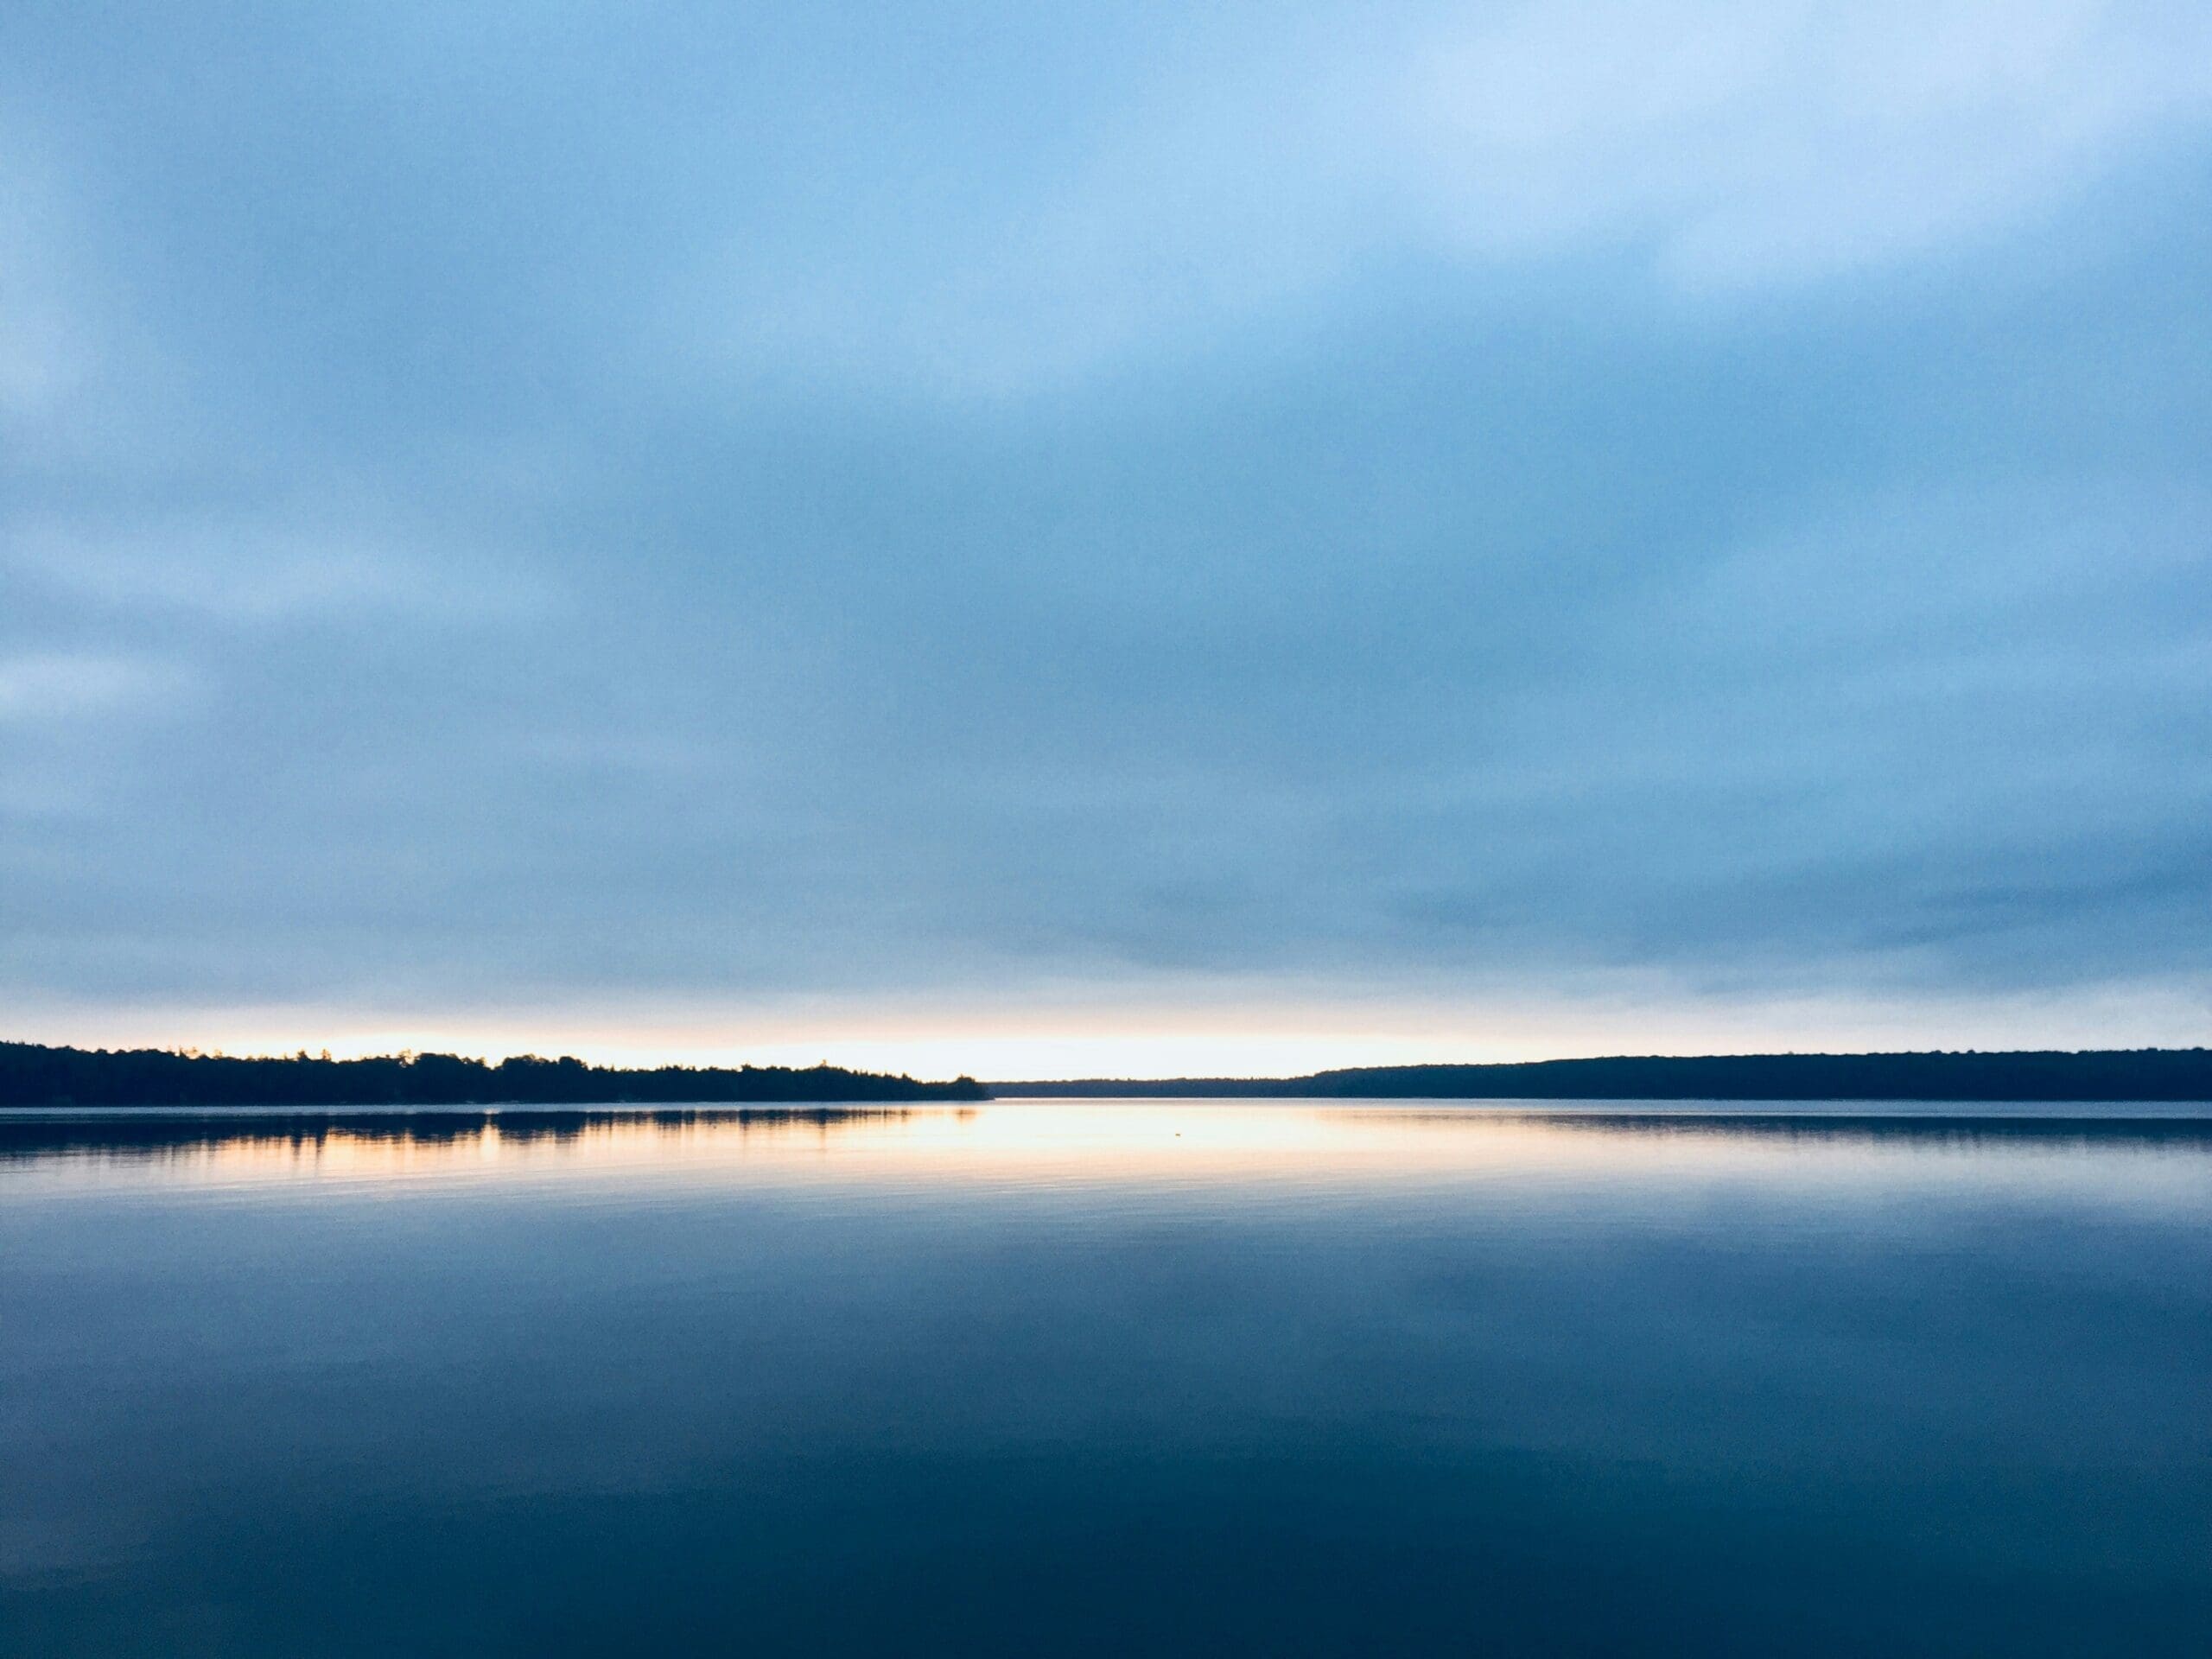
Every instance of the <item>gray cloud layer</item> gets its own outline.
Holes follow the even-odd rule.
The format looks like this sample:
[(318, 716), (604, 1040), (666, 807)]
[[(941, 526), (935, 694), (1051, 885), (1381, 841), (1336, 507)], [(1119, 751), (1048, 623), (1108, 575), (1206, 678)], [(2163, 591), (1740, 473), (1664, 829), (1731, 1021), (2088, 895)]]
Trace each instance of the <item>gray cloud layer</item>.
[(24, 1001), (460, 999), (496, 1007), (614, 988), (694, 997), (1224, 976), (1443, 988), (1654, 969), (1696, 988), (1980, 995), (2140, 982), (2200, 995), (2212, 963), (2212, 41), (2195, 5), (2039, 5), (1502, 8), (1477, 16), (1214, 8), (1132, 25), (1111, 10), (716, 13), (591, 8), (17, 9), (0, 28), (0, 990)]

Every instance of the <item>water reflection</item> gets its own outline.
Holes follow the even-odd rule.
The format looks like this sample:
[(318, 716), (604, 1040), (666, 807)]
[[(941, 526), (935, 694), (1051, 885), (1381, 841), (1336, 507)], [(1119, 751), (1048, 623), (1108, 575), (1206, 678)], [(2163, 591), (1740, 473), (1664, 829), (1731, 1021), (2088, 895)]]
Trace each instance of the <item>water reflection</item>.
[(2146, 1112), (2119, 1108), (2099, 1110), (2009, 1109), (1999, 1107), (1903, 1113), (1859, 1110), (1609, 1110), (1596, 1107), (1528, 1113), (1459, 1109), (1380, 1108), (1361, 1115), (1374, 1121), (1465, 1128), (1476, 1122), (1536, 1123), (1562, 1130), (1630, 1137), (1777, 1140), (1802, 1143), (1884, 1142), (1966, 1147), (2016, 1143), (2103, 1147), (2132, 1144), (2212, 1146), (2212, 1116), (2195, 1115), (2204, 1109), (2165, 1108)]
[(985, 1187), (1067, 1205), (1211, 1202), (1242, 1206), (1324, 1198), (1395, 1206), (1479, 1187), (1488, 1202), (1523, 1205), (1592, 1185), (1649, 1194), (1719, 1182), (1780, 1187), (1823, 1196), (1965, 1182), (1972, 1191), (2095, 1191), (2130, 1205), (2206, 1199), (2212, 1116), (2084, 1116), (2031, 1108), (1955, 1116), (1873, 1112), (1514, 1108), (1086, 1100), (952, 1107), (601, 1109), (20, 1114), (0, 1117), (0, 1175), (22, 1199), (41, 1192), (402, 1180), (495, 1192), (519, 1184), (751, 1192), (897, 1192), (925, 1200), (930, 1191)]
[(1967, 1117), (1091, 1101), (948, 1109), (188, 1116), (0, 1122), (0, 1652), (264, 1655), (637, 1651), (2026, 1653), (2189, 1651), (2212, 1606), (2212, 1122), (2005, 1115)]
[(909, 1109), (852, 1107), (639, 1109), (537, 1109), (201, 1113), (197, 1111), (0, 1114), (0, 1160), (25, 1161), (92, 1153), (130, 1155), (241, 1147), (257, 1154), (281, 1147), (297, 1152), (359, 1144), (450, 1149), (465, 1155), (496, 1146), (580, 1143), (594, 1132), (620, 1129), (643, 1130), (672, 1141), (704, 1127), (732, 1128), (739, 1136), (809, 1130), (821, 1133), (857, 1122), (902, 1121)]
[[(1091, 1099), (995, 1108), (982, 1141), (1003, 1126), (1041, 1128), (1048, 1138), (1094, 1149), (1119, 1137), (1133, 1146), (1157, 1142), (1160, 1123), (1201, 1124), (1200, 1139), (1259, 1145), (1321, 1144), (1333, 1128), (1362, 1137), (1397, 1127), (1409, 1138), (1528, 1128), (1656, 1139), (1710, 1138), (1821, 1142), (1881, 1141), (1967, 1146), (2008, 1142), (2088, 1145), (2212, 1143), (2212, 1117), (2169, 1107), (2154, 1112), (1985, 1108), (1965, 1113), (1781, 1110), (1608, 1109), (1597, 1106), (1523, 1111), (1497, 1107), (1254, 1105), (1249, 1103), (1103, 1103)], [(150, 1154), (234, 1147), (308, 1148), (360, 1142), (468, 1152), (540, 1142), (578, 1147), (619, 1130), (674, 1154), (702, 1149), (721, 1138), (910, 1124), (921, 1116), (965, 1128), (979, 1122), (983, 1109), (847, 1107), (636, 1108), (569, 1108), (50, 1111), (0, 1112), (0, 1160), (22, 1162), (87, 1153)]]

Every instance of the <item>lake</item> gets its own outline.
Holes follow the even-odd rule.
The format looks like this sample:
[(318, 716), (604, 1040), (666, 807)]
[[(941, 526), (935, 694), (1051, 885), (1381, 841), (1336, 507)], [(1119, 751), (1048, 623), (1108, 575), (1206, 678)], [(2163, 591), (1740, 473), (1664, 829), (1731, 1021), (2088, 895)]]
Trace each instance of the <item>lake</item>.
[(1728, 1109), (1090, 1101), (884, 1110), (38, 1115), (0, 1118), (0, 1653), (27, 1655), (481, 1655), (616, 1652), (2201, 1654), (2212, 1624), (2212, 1122), (2195, 1109)]

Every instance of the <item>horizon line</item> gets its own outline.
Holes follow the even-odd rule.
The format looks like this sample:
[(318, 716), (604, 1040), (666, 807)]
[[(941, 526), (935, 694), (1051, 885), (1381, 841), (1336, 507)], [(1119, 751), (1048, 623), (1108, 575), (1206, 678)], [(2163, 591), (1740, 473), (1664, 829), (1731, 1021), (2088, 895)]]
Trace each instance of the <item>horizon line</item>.
[[(1201, 1084), (1257, 1084), (1379, 1071), (1523, 1071), (1548, 1066), (1599, 1064), (1736, 1060), (2126, 1056), (2212, 1053), (2212, 1046), (2153, 1044), (2126, 1047), (1995, 1047), (1854, 1049), (1834, 1048), (1584, 1053), (1497, 1060), (1425, 1059), (1333, 1066), (1270, 1073), (1091, 1074), (1051, 1077), (984, 1077), (969, 1069), (944, 1081), (974, 1081), (995, 1087), (1019, 1088), (1068, 1085)], [(99, 1046), (0, 1037), (0, 1046), (117, 1055), (159, 1054), (189, 1059), (346, 1065), (386, 1061), (409, 1063), (432, 1057), (493, 1067), (512, 1061), (575, 1064), (597, 1071), (841, 1071), (861, 1076), (913, 1077), (913, 1072), (877, 1070), (823, 1058), (808, 1065), (749, 1059), (710, 1063), (677, 1059), (609, 1063), (530, 1049), (507, 1050), (496, 1059), (450, 1048), (401, 1048), (385, 1052), (334, 1055), (328, 1046), (246, 1052), (188, 1044)]]

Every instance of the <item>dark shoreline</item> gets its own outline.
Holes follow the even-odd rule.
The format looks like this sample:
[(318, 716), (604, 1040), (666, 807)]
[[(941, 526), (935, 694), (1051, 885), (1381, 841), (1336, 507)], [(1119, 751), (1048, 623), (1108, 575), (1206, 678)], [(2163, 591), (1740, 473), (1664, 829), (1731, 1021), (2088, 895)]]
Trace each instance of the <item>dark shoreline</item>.
[(1444, 1065), (1342, 1069), (1289, 1078), (1103, 1079), (994, 1082), (985, 1085), (995, 1097), (1255, 1098), (1498, 1100), (1883, 1101), (1944, 1103), (2212, 1103), (2212, 1048), (2183, 1050), (1997, 1052), (1609, 1058), (1483, 1065)]
[(156, 1050), (111, 1051), (0, 1041), (0, 1108), (270, 1106), (286, 1108), (785, 1104), (974, 1102), (987, 1096), (972, 1077), (935, 1083), (823, 1065), (802, 1070), (780, 1067), (699, 1068), (676, 1065), (644, 1069), (594, 1066), (572, 1058), (512, 1057), (497, 1064), (448, 1054), (408, 1054), (343, 1060), (311, 1056), (243, 1058)]
[(618, 1068), (521, 1055), (495, 1064), (446, 1054), (410, 1054), (341, 1061), (306, 1055), (250, 1058), (152, 1050), (109, 1052), (0, 1041), (0, 1109), (270, 1107), (307, 1109), (406, 1107), (682, 1107), (971, 1103), (996, 1097), (1516, 1101), (1908, 1102), (1932, 1103), (2212, 1103), (2212, 1049), (1642, 1057), (1343, 1069), (1287, 1078), (1208, 1078), (930, 1082), (834, 1067)]

